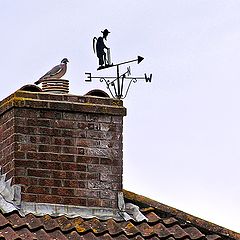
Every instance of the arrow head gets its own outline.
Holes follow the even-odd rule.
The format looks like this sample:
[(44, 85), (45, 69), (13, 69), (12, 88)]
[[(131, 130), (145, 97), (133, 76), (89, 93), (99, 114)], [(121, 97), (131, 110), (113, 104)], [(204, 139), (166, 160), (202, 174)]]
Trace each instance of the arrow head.
[(139, 56), (137, 57), (138, 65), (144, 58), (140, 56)]

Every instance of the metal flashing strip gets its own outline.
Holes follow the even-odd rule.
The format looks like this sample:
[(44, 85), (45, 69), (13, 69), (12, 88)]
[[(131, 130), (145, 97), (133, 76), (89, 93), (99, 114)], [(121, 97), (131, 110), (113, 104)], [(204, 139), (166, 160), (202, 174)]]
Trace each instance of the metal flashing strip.
[[(11, 212), (19, 209), (19, 207), (21, 200), (21, 187), (18, 185), (11, 185), (12, 178), (6, 181), (5, 178), (6, 178), (6, 174), (1, 174), (0, 177), (0, 209), (5, 213)], [(0, 171), (1, 173), (1, 169), (0, 167)]]
[(104, 208), (90, 207), (86, 207), (70, 205), (55, 204), (47, 203), (40, 203), (26, 202), (22, 201), (20, 206), (19, 213), (23, 216), (27, 215), (27, 214), (31, 213), (37, 216), (42, 216), (47, 214), (51, 216), (59, 216), (63, 215), (70, 218), (78, 217), (87, 218), (93, 218), (95, 217), (104, 220), (111, 218), (115, 219), (116, 220), (123, 220), (121, 216), (119, 214), (119, 210), (115, 209)]

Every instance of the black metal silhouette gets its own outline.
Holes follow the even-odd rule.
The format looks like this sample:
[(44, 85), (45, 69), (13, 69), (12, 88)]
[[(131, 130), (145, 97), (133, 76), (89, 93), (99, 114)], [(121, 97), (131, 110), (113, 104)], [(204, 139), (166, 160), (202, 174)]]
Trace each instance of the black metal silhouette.
[[(91, 82), (93, 78), (94, 79), (99, 79), (101, 83), (102, 82), (104, 81), (113, 98), (122, 99), (124, 99), (127, 95), (130, 87), (132, 83), (136, 83), (138, 81), (136, 80), (145, 79), (147, 83), (148, 82), (151, 82), (152, 76), (152, 74), (148, 77), (146, 73), (145, 73), (144, 77), (128, 77), (131, 75), (130, 68), (131, 67), (127, 67), (127, 71), (124, 73), (120, 75), (119, 66), (122, 65), (134, 62), (137, 62), (138, 64), (143, 61), (144, 58), (140, 56), (133, 60), (123, 62), (116, 64), (111, 64), (110, 50), (104, 43), (104, 39), (106, 40), (107, 36), (109, 32), (106, 28), (105, 30), (101, 32), (103, 33), (103, 37), (99, 37), (97, 40), (96, 36), (93, 40), (93, 48), (95, 53), (95, 44), (96, 46), (97, 57), (99, 58), (99, 65), (100, 65), (97, 70), (100, 70), (112, 67), (116, 67), (117, 69), (117, 77), (93, 77), (91, 73), (84, 73), (87, 75), (87, 79), (84, 81)], [(127, 86), (126, 84), (125, 84), (125, 80), (130, 80)], [(107, 49), (107, 56), (105, 50), (105, 49)], [(125, 90), (125, 95), (124, 93)]]
[[(107, 37), (110, 32), (106, 29), (103, 32), (102, 30), (103, 35), (101, 38), (101, 36), (98, 38), (94, 37), (93, 40), (93, 46), (94, 54), (96, 51), (97, 56), (99, 59), (99, 69), (103, 68), (105, 65), (105, 67), (111, 65), (110, 50), (110, 48), (109, 48), (105, 45), (104, 40), (107, 40)], [(106, 55), (105, 48), (107, 51), (107, 57)]]

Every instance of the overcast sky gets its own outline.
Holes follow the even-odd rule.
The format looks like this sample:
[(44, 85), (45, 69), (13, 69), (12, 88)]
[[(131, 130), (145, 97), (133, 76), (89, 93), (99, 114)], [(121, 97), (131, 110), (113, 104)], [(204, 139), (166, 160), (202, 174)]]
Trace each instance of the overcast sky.
[[(86, 72), (92, 72), (94, 76), (113, 75), (117, 74), (112, 70), (97, 71), (98, 61), (92, 50), (92, 39), (101, 35), (101, 31), (106, 28), (111, 32), (106, 43), (111, 49), (112, 61), (116, 63), (134, 59), (139, 55), (145, 58), (139, 65), (131, 63), (132, 76), (141, 76), (145, 73), (153, 73), (152, 84), (139, 81), (132, 86), (124, 103), (128, 111), (124, 124), (124, 188), (236, 231), (240, 233), (240, 106), (240, 0), (153, 0), (89, 1), (71, 0), (10, 0), (12, 1), (0, 0), (0, 12), (1, 42), (0, 46), (1, 86), (0, 99), (4, 98), (22, 86), (34, 82), (52, 67), (58, 64), (65, 56), (70, 60), (65, 78), (70, 80), (70, 93), (82, 95), (93, 89), (98, 88), (107, 91), (104, 84), (97, 81), (90, 83), (84, 82)], [(121, 73), (126, 70), (127, 65), (120, 68)]]

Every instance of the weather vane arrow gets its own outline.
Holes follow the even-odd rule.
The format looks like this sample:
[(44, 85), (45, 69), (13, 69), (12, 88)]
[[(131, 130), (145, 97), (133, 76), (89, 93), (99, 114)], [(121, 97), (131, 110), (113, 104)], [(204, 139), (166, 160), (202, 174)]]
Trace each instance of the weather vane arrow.
[(127, 61), (116, 64), (113, 64), (104, 66), (100, 66), (97, 70), (101, 70), (106, 68), (113, 67), (126, 64), (129, 63), (137, 61), (138, 64), (144, 60), (144, 58), (140, 56), (137, 56), (137, 59)]
[[(150, 74), (149, 78), (145, 72), (144, 77), (129, 77), (131, 74), (130, 67), (127, 67), (127, 71), (124, 73), (120, 75), (119, 66), (122, 65), (134, 62), (137, 62), (138, 64), (144, 60), (145, 59), (141, 56), (137, 56), (137, 58), (136, 59), (123, 62), (115, 64), (111, 63), (111, 59), (110, 48), (109, 48), (105, 45), (104, 40), (106, 40), (109, 33), (110, 33), (106, 28), (103, 32), (102, 30), (103, 36), (98, 38), (94, 37), (93, 40), (93, 45), (94, 53), (96, 52), (97, 56), (99, 60), (99, 66), (96, 70), (100, 70), (112, 67), (116, 67), (117, 69), (117, 75), (116, 77), (102, 76), (93, 77), (91, 73), (84, 73), (87, 75), (87, 79), (84, 81), (91, 82), (93, 78), (94, 79), (98, 79), (102, 82), (104, 81), (113, 98), (124, 99), (127, 95), (130, 87), (132, 83), (136, 83), (138, 79), (139, 80), (144, 78), (146, 82), (151, 82), (152, 76), (152, 74)], [(125, 80), (130, 80), (127, 86), (125, 86)], [(125, 88), (125, 94), (123, 94), (124, 90)], [(106, 48), (107, 52), (106, 54), (105, 50)]]

